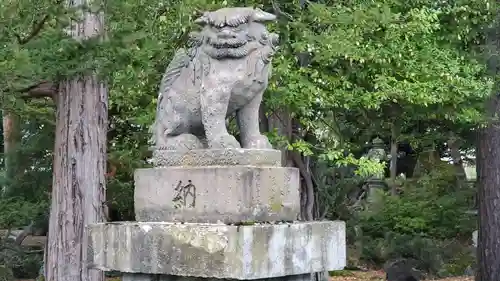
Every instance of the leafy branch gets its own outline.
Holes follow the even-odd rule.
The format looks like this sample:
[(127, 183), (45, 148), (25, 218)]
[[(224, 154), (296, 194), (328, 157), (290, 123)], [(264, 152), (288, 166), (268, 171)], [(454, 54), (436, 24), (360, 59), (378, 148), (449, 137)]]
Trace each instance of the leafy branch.
[[(14, 34), (17, 39), (17, 40), (20, 45), (24, 45), (26, 44), (36, 37), (42, 30), (45, 25), (51, 17), (51, 15), (47, 12), (42, 18), (39, 22), (34, 22), (31, 31), (26, 37), (22, 38), (20, 34)], [(57, 0), (53, 5), (55, 7), (60, 5), (64, 2), (61, 0)]]
[(33, 27), (29, 35), (24, 38), (20, 38), (22, 37), (18, 34), (15, 34), (16, 37), (20, 45), (24, 45), (26, 44), (38, 35), (41, 31), (46, 22), (48, 21), (50, 17), (49, 14), (45, 14), (43, 18), (39, 21), (33, 24)]
[(33, 98), (38, 98), (49, 97), (53, 98), (57, 92), (57, 84), (52, 83), (47, 81), (43, 81), (22, 89), (19, 89), (17, 92), (22, 94), (22, 98), (26, 99)]

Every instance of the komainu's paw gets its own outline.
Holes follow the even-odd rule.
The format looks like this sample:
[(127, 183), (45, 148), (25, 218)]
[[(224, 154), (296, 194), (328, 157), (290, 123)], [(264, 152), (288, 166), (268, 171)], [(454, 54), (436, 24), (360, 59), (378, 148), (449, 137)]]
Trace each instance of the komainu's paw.
[(255, 135), (257, 136), (252, 136), (247, 138), (245, 141), (245, 148), (254, 149), (272, 149), (272, 145), (270, 143), (267, 137), (263, 135)]
[(222, 134), (214, 137), (210, 140), (209, 139), (208, 144), (209, 148), (213, 149), (232, 148), (239, 148), (241, 147), (238, 141), (237, 141), (235, 137), (229, 134)]
[(165, 137), (165, 139), (155, 148), (161, 150), (175, 150), (182, 151), (199, 149), (203, 149), (204, 147), (201, 141), (195, 136), (191, 134), (180, 134), (182, 135)]

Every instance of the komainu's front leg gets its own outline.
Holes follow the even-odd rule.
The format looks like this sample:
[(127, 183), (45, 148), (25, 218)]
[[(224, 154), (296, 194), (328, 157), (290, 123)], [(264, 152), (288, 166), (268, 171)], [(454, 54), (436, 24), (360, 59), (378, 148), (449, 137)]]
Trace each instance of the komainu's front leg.
[(200, 149), (204, 148), (202, 142), (194, 135), (188, 131), (182, 130), (176, 132), (176, 128), (184, 126), (184, 125), (178, 121), (187, 118), (176, 112), (171, 106), (167, 109), (169, 110), (167, 115), (163, 108), (161, 108), (162, 111), (158, 112), (156, 118), (153, 129), (154, 130), (153, 141), (157, 150), (187, 150)]
[(262, 99), (263, 91), (257, 95), (246, 105), (238, 111), (237, 116), (240, 132), (241, 142), (243, 148), (264, 149), (272, 149), (272, 147), (266, 136), (262, 135), (260, 131), (259, 124), (259, 109)]
[(228, 133), (225, 121), (230, 96), (230, 92), (222, 92), (220, 87), (208, 87), (202, 90), (200, 99), (201, 103), (202, 122), (204, 127), (206, 140), (208, 147), (213, 149), (220, 148), (240, 148), (240, 145), (234, 137)]

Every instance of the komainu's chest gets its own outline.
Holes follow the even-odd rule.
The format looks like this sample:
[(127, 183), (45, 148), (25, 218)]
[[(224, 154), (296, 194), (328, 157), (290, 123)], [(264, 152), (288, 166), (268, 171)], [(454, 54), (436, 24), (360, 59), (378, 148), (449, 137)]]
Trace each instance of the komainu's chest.
[(225, 96), (229, 95), (228, 114), (230, 114), (249, 103), (257, 94), (261, 94), (266, 87), (269, 74), (268, 64), (264, 63), (257, 55), (243, 59), (219, 60), (210, 62), (209, 70), (203, 81), (204, 87), (212, 87), (218, 95)]

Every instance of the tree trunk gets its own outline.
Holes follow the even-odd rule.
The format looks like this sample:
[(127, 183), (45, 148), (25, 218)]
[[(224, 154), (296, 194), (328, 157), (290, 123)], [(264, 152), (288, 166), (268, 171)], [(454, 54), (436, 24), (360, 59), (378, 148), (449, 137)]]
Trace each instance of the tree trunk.
[[(269, 131), (277, 130), (278, 135), (285, 137), (291, 143), (293, 134), (292, 118), (287, 109), (280, 109), (275, 111), (267, 117), (268, 122), (267, 127)], [(280, 149), (282, 153), (282, 166), (286, 167), (290, 167), (294, 166), (293, 160), (291, 159), (290, 154), (286, 147), (280, 147), (275, 149)]]
[(54, 167), (51, 210), (49, 230), (48, 257), (46, 268), (47, 281), (93, 281), (102, 280), (102, 273), (97, 271), (88, 271), (86, 267), (87, 250), (86, 252), (87, 237), (84, 232), (87, 224), (104, 221), (105, 187), (106, 141), (107, 119), (107, 92), (105, 87), (97, 81), (95, 77), (87, 77), (79, 80), (69, 81), (64, 84), (56, 100), (57, 107), (56, 134), (54, 157)]
[(452, 159), (455, 170), (455, 175), (457, 186), (460, 190), (466, 186), (466, 182), (467, 180), (465, 170), (463, 164), (462, 156), (460, 152), (460, 144), (458, 139), (454, 133), (450, 133), (452, 134), (448, 140), (448, 146), (450, 150), (450, 154)]
[[(499, 280), (500, 274), (500, 169), (500, 121), (497, 119), (500, 108), (500, 81), (496, 82), (490, 98), (487, 103), (486, 112), (487, 116), (493, 118), (486, 127), (479, 129), (477, 158), (478, 184), (479, 226), (477, 254), (478, 262), (478, 270), (476, 276), (476, 281), (495, 281)], [(495, 25), (489, 31), (487, 36), (489, 53), (487, 55), (488, 70), (493, 78), (498, 81), (498, 75), (500, 72), (500, 65), (498, 57), (500, 50), (500, 14), (497, 14)]]
[[(496, 121), (494, 123), (481, 130), (479, 137), (479, 144), (477, 156), (479, 190), (478, 191), (479, 215), (479, 229), (477, 255), (478, 259), (478, 274), (476, 280), (481, 281), (497, 281), (500, 276), (500, 176), (500, 136), (500, 122)], [(500, 100), (498, 96), (492, 97), (492, 108), (498, 113), (500, 109)]]
[[(87, 243), (88, 238), (85, 232), (86, 225), (98, 222), (104, 221), (106, 154), (106, 142), (108, 105), (107, 88), (94, 76), (90, 75), (61, 83), (59, 94), (55, 98), (57, 109), (56, 131), (54, 157), (52, 200), (48, 238), (46, 272), (46, 281), (100, 281), (105, 279), (101, 271), (87, 269)], [(74, 23), (70, 32), (75, 39), (79, 40), (98, 35), (103, 29), (103, 20), (102, 14), (87, 14), (83, 21)], [(86, 0), (70, 0), (71, 6), (89, 5)]]
[(18, 115), (8, 110), (3, 110), (3, 136), (4, 140), (3, 144), (4, 148), (4, 168), (6, 172), (6, 184), (3, 190), (3, 195), (10, 196), (14, 194), (15, 190), (14, 186), (16, 177), (19, 175), (19, 145), (21, 138), (20, 124)]
[(315, 199), (314, 188), (314, 184), (308, 161), (304, 161), (300, 153), (296, 152), (291, 152), (290, 154), (303, 179), (301, 182), (301, 195), (301, 219), (306, 221), (310, 221), (314, 220), (314, 207)]
[[(295, 151), (288, 151), (286, 147), (278, 148), (282, 150), (282, 166), (287, 167), (297, 167), (299, 170), (302, 178), (301, 183), (301, 210), (300, 219), (308, 221), (314, 219), (314, 204), (315, 200), (314, 191), (314, 185), (309, 167), (308, 161), (305, 162), (301, 154)], [(275, 110), (267, 119), (269, 130), (275, 130), (276, 128), (278, 135), (286, 137), (287, 141), (294, 142), (294, 137), (293, 133), (295, 128), (299, 126), (298, 121), (292, 118), (288, 110)]]
[(398, 151), (398, 145), (397, 140), (399, 133), (399, 125), (394, 121), (391, 127), (391, 134), (390, 153), (391, 157), (390, 162), (390, 176), (391, 194), (396, 196), (397, 192), (396, 180), (397, 174)]

